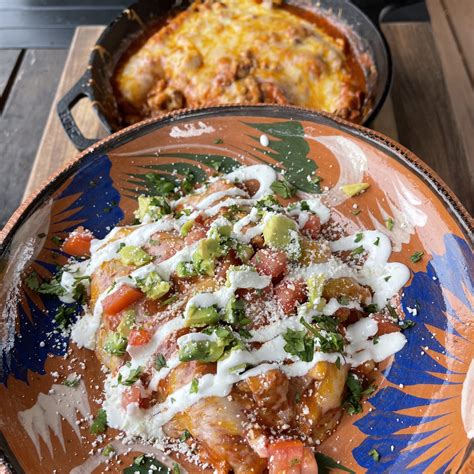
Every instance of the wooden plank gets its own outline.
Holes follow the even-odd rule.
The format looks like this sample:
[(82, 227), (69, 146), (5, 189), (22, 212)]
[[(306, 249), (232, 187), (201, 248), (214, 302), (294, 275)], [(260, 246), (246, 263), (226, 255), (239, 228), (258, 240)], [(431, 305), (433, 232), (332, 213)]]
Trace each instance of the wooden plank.
[[(54, 106), (50, 112), (40, 145), (38, 149), (32, 171), (25, 192), (25, 196), (30, 193), (66, 162), (73, 158), (77, 153), (76, 148), (72, 145), (62, 127), (57, 116), (55, 105), (83, 74), (86, 69), (90, 52), (104, 27), (91, 27), (79, 27), (75, 33), (54, 100)], [(106, 136), (92, 107), (91, 102), (84, 98), (74, 107), (74, 116), (80, 128), (87, 137), (98, 137)]]
[(38, 50), (29, 50), (25, 54), (1, 116), (0, 117), (0, 226), (6, 221), (21, 202), (22, 192), (26, 183), (33, 159), (40, 141), (43, 128), (52, 104), (58, 78), (62, 69), (66, 55), (66, 51)]
[[(431, 0), (428, 3), (433, 20), (437, 20), (437, 11), (434, 5), (439, 2), (444, 8), (444, 12), (455, 40), (468, 68), (471, 79), (474, 74), (474, 30), (473, 26), (474, 16), (474, 2), (471, 0), (439, 0), (435, 2)], [(435, 33), (435, 38), (437, 41), (436, 32), (437, 25), (433, 25)]]
[[(436, 48), (439, 54), (455, 121), (460, 134), (460, 139), (466, 156), (472, 158), (467, 161), (470, 173), (471, 179), (474, 177), (474, 96), (473, 82), (474, 60), (474, 30), (472, 24), (474, 16), (474, 2), (470, 0), (428, 0), (427, 4), (430, 13)], [(473, 181), (471, 181), (471, 190), (473, 186)]]
[(7, 89), (7, 86), (12, 83), (14, 74), (15, 68), (19, 59), (21, 51), (20, 49), (11, 49), (7, 50), (0, 50), (0, 110), (1, 110), (6, 98), (4, 95)]
[(454, 191), (470, 212), (474, 211), (474, 196), (472, 192), (473, 174), (473, 164), (463, 147), (461, 137), (457, 127), (438, 56), (433, 53), (436, 49), (430, 24), (424, 23), (383, 24), (383, 30), (391, 47), (394, 65), (394, 82), (392, 90), (392, 98), (400, 142), (414, 152), (438, 173)]

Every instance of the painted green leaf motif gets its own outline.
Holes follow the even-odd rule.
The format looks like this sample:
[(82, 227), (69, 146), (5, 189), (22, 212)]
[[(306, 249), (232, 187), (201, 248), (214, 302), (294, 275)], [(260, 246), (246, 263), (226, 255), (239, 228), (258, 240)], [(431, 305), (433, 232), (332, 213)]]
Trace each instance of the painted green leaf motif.
[[(258, 130), (262, 133), (268, 135), (270, 141), (268, 146), (272, 151), (267, 154), (269, 157), (279, 162), (287, 171), (285, 176), (288, 181), (299, 189), (308, 192), (317, 192), (317, 188), (315, 184), (309, 181), (307, 177), (312, 176), (317, 169), (316, 163), (307, 157), (310, 150), (309, 146), (304, 137), (304, 129), (300, 122), (294, 121), (286, 121), (288, 122), (264, 123), (246, 123), (246, 125)], [(260, 142), (260, 135), (251, 137), (256, 141)]]
[[(163, 187), (160, 183), (160, 179), (173, 183), (173, 187), (177, 186), (184, 176), (192, 172), (195, 182), (203, 182), (207, 177), (207, 173), (195, 164), (184, 162), (169, 164), (160, 164), (143, 166), (145, 173), (134, 173), (128, 175), (132, 178), (127, 181), (137, 189), (128, 188), (132, 195), (136, 195), (144, 193), (150, 195), (161, 195), (160, 191)], [(221, 155), (185, 153), (174, 153), (172, 154), (162, 154), (159, 156), (181, 159), (185, 159), (194, 161), (215, 169), (217, 163), (220, 172), (227, 173), (242, 165), (237, 160)]]

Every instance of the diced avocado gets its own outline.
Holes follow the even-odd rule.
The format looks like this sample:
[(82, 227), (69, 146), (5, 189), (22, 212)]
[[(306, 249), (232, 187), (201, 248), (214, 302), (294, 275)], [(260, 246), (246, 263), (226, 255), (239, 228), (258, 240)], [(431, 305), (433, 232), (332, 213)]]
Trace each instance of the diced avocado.
[(192, 305), (189, 309), (186, 317), (185, 324), (188, 327), (202, 327), (214, 324), (218, 322), (220, 318), (220, 316), (216, 308), (212, 306), (208, 307), (197, 307)]
[(170, 283), (162, 280), (156, 271), (151, 271), (153, 272), (148, 273), (145, 278), (137, 280), (137, 286), (145, 293), (148, 298), (155, 300), (163, 296), (168, 293), (171, 287)]
[(270, 217), (264, 226), (263, 233), (265, 244), (271, 247), (279, 249), (285, 249), (290, 243), (292, 239), (292, 235), (290, 231), (297, 231), (297, 226), (295, 221), (286, 216), (279, 214), (277, 214)]
[(224, 353), (225, 346), (218, 343), (218, 342), (206, 340), (200, 340), (198, 341), (191, 341), (179, 349), (179, 360), (182, 362), (196, 360), (204, 362), (217, 362)]
[(124, 337), (128, 336), (134, 324), (136, 319), (136, 315), (134, 310), (130, 310), (126, 312), (117, 328), (117, 332), (118, 332), (120, 336)]
[(224, 320), (230, 324), (241, 324), (242, 320), (246, 321), (245, 320), (245, 314), (244, 301), (240, 299), (236, 299), (233, 295), (226, 306)]
[(193, 226), (194, 224), (194, 220), (190, 220), (183, 224), (183, 225), (180, 230), (180, 235), (183, 237), (185, 237), (189, 232)]
[(118, 254), (121, 262), (125, 265), (143, 266), (151, 261), (152, 257), (139, 247), (135, 246), (125, 246), (119, 250)]
[(142, 222), (147, 219), (151, 220), (155, 220), (160, 218), (164, 215), (171, 213), (171, 208), (168, 202), (163, 197), (159, 196), (146, 196), (142, 195), (138, 197), (138, 208), (134, 213), (136, 218)]
[(109, 353), (113, 355), (120, 356), (124, 355), (127, 345), (127, 338), (123, 337), (117, 332), (111, 332), (107, 337), (104, 344), (104, 350)]
[(370, 186), (369, 183), (362, 182), (360, 183), (355, 183), (342, 186), (341, 189), (348, 197), (352, 197), (359, 194), (360, 193), (365, 190)]
[(308, 295), (308, 301), (311, 307), (313, 307), (319, 311), (323, 309), (326, 303), (326, 301), (322, 296), (323, 291), (326, 279), (325, 274), (315, 274), (310, 277), (307, 281)]
[(192, 262), (181, 262), (177, 265), (176, 270), (176, 275), (180, 278), (185, 278), (192, 277), (197, 275), (197, 273)]
[(252, 246), (238, 242), (236, 248), (236, 250), (237, 256), (241, 259), (243, 263), (248, 263), (254, 253), (254, 250)]
[(213, 238), (209, 238), (200, 241), (196, 250), (193, 255), (193, 260), (194, 266), (196, 270), (199, 274), (203, 274), (212, 275), (214, 271), (214, 260), (219, 254), (219, 241)]

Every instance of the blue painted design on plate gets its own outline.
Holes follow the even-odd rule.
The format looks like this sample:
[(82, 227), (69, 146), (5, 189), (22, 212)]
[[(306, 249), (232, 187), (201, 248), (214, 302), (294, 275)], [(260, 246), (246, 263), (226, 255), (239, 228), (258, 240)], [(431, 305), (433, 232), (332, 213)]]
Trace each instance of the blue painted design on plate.
[[(61, 304), (55, 296), (39, 295), (47, 311), (40, 309), (30, 300), (25, 296), (25, 300), (28, 304), (30, 317), (21, 304), (17, 304), (18, 312), (17, 332), (15, 336), (14, 346), (8, 354), (2, 352), (0, 368), (0, 383), (6, 383), (9, 375), (13, 375), (17, 379), (27, 381), (27, 374), (28, 370), (41, 374), (45, 373), (44, 365), (48, 354), (57, 355), (62, 355), (66, 352), (69, 338), (65, 335), (55, 333), (56, 325), (54, 321), (54, 316)], [(77, 220), (85, 227), (93, 232), (96, 237), (102, 238), (125, 216), (119, 206), (120, 194), (114, 187), (110, 176), (111, 162), (107, 156), (103, 155), (86, 164), (76, 173), (68, 186), (59, 196), (55, 197), (55, 201), (77, 194), (78, 196), (68, 208), (57, 214), (57, 220), (52, 216), (52, 225), (57, 224), (66, 210), (76, 210), (73, 214), (63, 221), (66, 225), (64, 229), (67, 233), (77, 227)], [(38, 259), (35, 264), (42, 266), (52, 273), (55, 273), (55, 266)], [(58, 253), (58, 249), (51, 249), (52, 252)], [(72, 221), (71, 225), (67, 226), (67, 221)], [(90, 211), (95, 208), (95, 212)]]

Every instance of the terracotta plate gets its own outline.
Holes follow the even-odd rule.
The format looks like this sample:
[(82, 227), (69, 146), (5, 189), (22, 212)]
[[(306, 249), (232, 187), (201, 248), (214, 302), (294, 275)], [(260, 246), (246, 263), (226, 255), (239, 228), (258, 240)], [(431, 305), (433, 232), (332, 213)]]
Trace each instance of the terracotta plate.
[[(416, 326), (407, 332), (408, 344), (379, 372), (378, 389), (365, 405), (363, 414), (345, 417), (335, 433), (319, 448), (356, 472), (459, 472), (473, 472), (474, 400), (474, 356), (472, 219), (438, 177), (411, 153), (379, 134), (315, 113), (289, 107), (258, 106), (246, 107), (235, 106), (193, 111), (145, 122), (118, 133), (87, 150), (48, 183), (9, 221), (1, 236), (0, 339), (0, 446), (15, 471), (32, 473), (104, 471), (106, 463), (98, 448), (106, 443), (91, 444), (95, 437), (89, 433), (90, 413), (96, 413), (102, 378), (93, 353), (70, 346), (67, 336), (55, 333), (54, 316), (59, 304), (55, 298), (33, 293), (22, 278), (31, 267), (46, 279), (65, 258), (56, 242), (80, 224), (102, 237), (117, 223), (131, 221), (137, 194), (153, 190), (158, 174), (178, 179), (190, 169), (200, 181), (217, 166), (224, 172), (242, 164), (267, 163), (286, 170), (287, 178), (305, 191), (315, 192), (315, 184), (305, 178), (314, 171), (321, 177), (322, 196), (334, 208), (333, 215), (349, 232), (375, 228), (389, 235), (395, 249), (392, 258), (408, 265), (414, 272), (400, 299), (407, 318), (416, 322)], [(367, 193), (348, 199), (339, 189), (344, 183), (370, 182)], [(70, 371), (84, 376), (79, 387), (67, 387), (61, 383)], [(124, 466), (144, 448), (135, 445), (120, 466)], [(416, 251), (424, 251), (423, 259), (415, 265), (409, 258)], [(381, 454), (378, 463), (367, 453), (374, 448)], [(259, 139), (262, 134), (269, 136), (269, 146), (262, 146)], [(384, 221), (393, 218), (393, 229), (387, 229)], [(119, 452), (128, 449), (115, 440)], [(123, 467), (111, 467), (111, 471), (120, 472)], [(65, 359), (68, 348), (73, 354)]]

